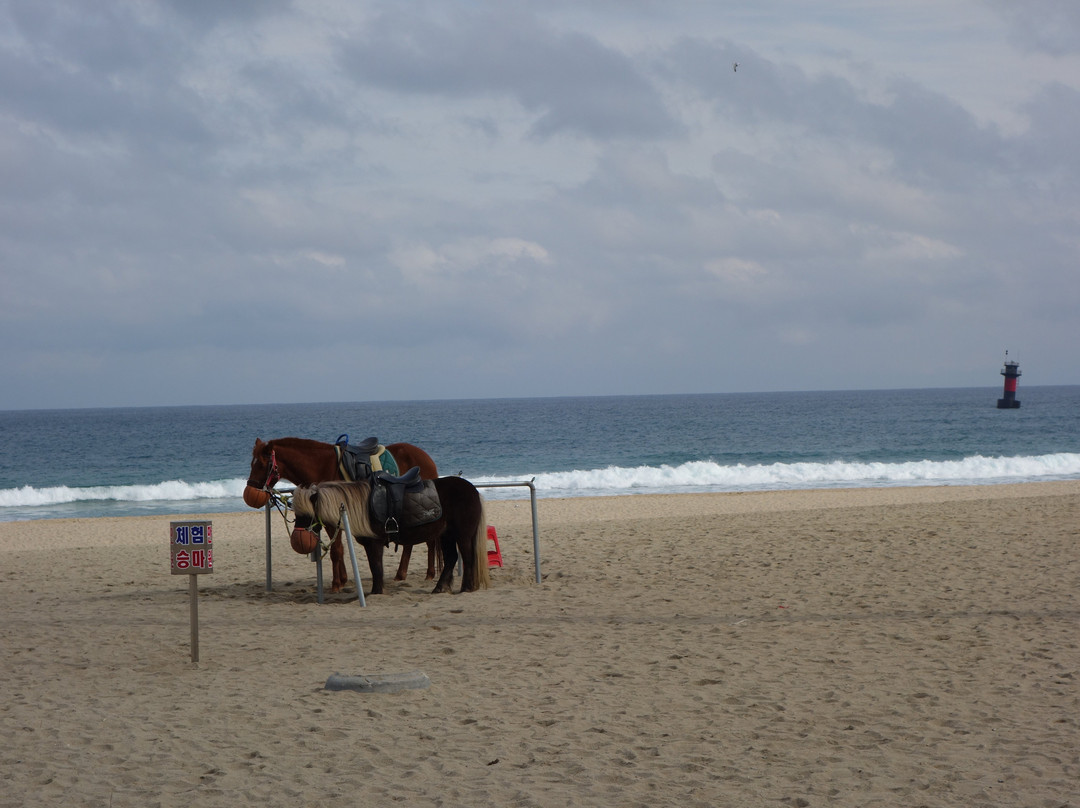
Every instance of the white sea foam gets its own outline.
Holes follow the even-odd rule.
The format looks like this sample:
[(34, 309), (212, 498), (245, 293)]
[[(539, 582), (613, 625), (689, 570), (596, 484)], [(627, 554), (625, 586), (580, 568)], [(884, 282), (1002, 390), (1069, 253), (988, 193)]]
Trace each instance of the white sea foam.
[[(864, 463), (837, 461), (826, 463), (781, 463), (754, 465), (723, 465), (708, 461), (695, 461), (677, 465), (620, 467), (531, 474), (509, 477), (470, 477), (476, 484), (513, 482), (532, 479), (539, 496), (558, 497), (689, 492), (937, 484), (985, 484), (1080, 478), (1080, 453), (1059, 453), (1037, 456), (997, 457), (974, 456), (954, 461), (918, 461), (895, 463)], [(0, 490), (0, 519), (4, 508), (39, 508), (84, 502), (148, 503), (155, 502), (180, 504), (210, 500), (230, 500), (241, 510), (244, 479), (197, 483), (173, 480), (151, 485), (108, 486), (81, 488), (63, 486), (42, 488), (29, 487)], [(523, 497), (521, 488), (485, 488), (484, 496), (493, 499)]]
[[(989, 457), (975, 456), (953, 461), (918, 461), (895, 463), (864, 463), (837, 461), (826, 463), (777, 463), (765, 465), (722, 465), (708, 461), (696, 461), (678, 465), (619, 467), (536, 474), (533, 484), (540, 496), (577, 496), (656, 493), (843, 487), (874, 487), (895, 485), (942, 484), (980, 484), (1080, 478), (1080, 453), (1059, 453), (1032, 457)], [(474, 482), (505, 482), (514, 478), (474, 478)], [(514, 494), (484, 493), (493, 498)]]
[(102, 486), (82, 488), (63, 486), (39, 488), (24, 486), (20, 488), (0, 490), (0, 507), (29, 507), (50, 506), (78, 502), (182, 502), (210, 499), (241, 498), (246, 481), (235, 480), (195, 483), (189, 483), (179, 480), (171, 480), (152, 485)]

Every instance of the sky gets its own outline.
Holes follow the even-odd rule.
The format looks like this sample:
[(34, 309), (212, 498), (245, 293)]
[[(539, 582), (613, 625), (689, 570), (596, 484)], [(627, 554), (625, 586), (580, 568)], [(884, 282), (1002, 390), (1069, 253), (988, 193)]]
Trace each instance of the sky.
[(49, 0), (0, 0), (0, 409), (1000, 386), (1005, 352), (1021, 364), (1021, 385), (1080, 384), (1080, 4), (1072, 0), (820, 0), (729, 0), (483, 0), (423, 2), (344, 0)]

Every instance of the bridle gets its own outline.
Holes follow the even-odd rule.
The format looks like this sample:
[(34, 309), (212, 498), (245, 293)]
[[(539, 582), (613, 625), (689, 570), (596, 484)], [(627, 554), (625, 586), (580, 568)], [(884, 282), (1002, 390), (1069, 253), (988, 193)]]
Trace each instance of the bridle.
[(267, 471), (267, 476), (261, 490), (272, 492), (273, 488), (282, 478), (277, 462), (275, 450), (271, 449), (269, 465)]
[[(274, 490), (274, 486), (283, 478), (277, 462), (275, 449), (271, 448), (270, 452), (266, 478), (260, 490), (267, 492), (270, 496), (270, 501), (282, 516), (288, 530), (289, 495), (280, 493)], [(249, 478), (248, 486), (255, 487)]]

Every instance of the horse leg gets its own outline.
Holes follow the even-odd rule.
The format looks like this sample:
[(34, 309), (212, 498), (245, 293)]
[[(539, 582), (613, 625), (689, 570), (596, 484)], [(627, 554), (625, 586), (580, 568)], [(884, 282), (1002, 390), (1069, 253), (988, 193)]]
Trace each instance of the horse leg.
[(342, 531), (338, 531), (332, 540), (330, 550), (330, 554), (332, 570), (332, 578), (331, 593), (339, 593), (348, 580), (346, 566), (344, 560), (344, 548), (342, 542)]
[(437, 546), (435, 541), (430, 541), (427, 543), (428, 553), (428, 564), (426, 576), (426, 580), (434, 580), (437, 573), (437, 559), (438, 555)]
[(440, 538), (443, 556), (443, 569), (436, 586), (431, 594), (446, 593), (452, 593), (452, 587), (454, 571), (458, 560), (456, 541), (452, 531), (447, 528)]
[(488, 544), (486, 522), (482, 502), (477, 491), (476, 512), (471, 509), (464, 509), (458, 514), (459, 518), (450, 523), (450, 531), (455, 534), (457, 545), (463, 560), (463, 570), (461, 592), (473, 592), (489, 586), (488, 563)]
[(372, 588), (370, 594), (373, 595), (384, 594), (383, 544), (376, 539), (373, 539), (362, 542), (368, 558), (369, 566), (372, 576)]
[(405, 545), (402, 549), (402, 554), (398, 569), (395, 578), (396, 581), (404, 581), (406, 578), (412, 550), (412, 545)]

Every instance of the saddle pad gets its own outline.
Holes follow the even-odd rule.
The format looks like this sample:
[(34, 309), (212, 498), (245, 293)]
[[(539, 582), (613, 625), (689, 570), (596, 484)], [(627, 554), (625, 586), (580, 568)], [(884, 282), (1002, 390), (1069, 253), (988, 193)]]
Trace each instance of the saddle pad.
[(425, 479), (421, 488), (417, 491), (407, 490), (404, 500), (404, 507), (402, 517), (402, 526), (407, 527), (414, 527), (434, 522), (442, 516), (442, 507), (434, 481)]
[(380, 444), (378, 447), (377, 461), (383, 470), (392, 476), (399, 476), (401, 472), (395, 458), (390, 452), (386, 450), (384, 446)]

